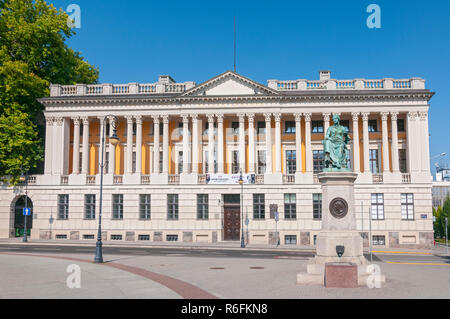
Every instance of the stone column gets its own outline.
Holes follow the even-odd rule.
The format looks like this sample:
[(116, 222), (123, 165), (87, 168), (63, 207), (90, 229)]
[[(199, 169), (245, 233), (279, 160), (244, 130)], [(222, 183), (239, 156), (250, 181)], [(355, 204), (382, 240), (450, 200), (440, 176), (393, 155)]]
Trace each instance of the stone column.
[(127, 174), (131, 174), (132, 172), (132, 165), (133, 145), (133, 117), (131, 116), (126, 116), (127, 122), (127, 140), (126, 161), (126, 168), (125, 173)]
[(421, 157), (421, 172), (427, 174), (431, 174), (430, 168), (429, 147), (429, 142), (428, 119), (428, 113), (429, 112), (425, 111), (418, 112), (420, 120), (420, 125), (418, 133), (421, 137), (420, 151)]
[(246, 162), (245, 145), (245, 114), (238, 114), (239, 120), (239, 165), (240, 169), (244, 174), (246, 171), (245, 167)]
[(197, 114), (193, 114), (192, 116), (191, 114), (192, 120), (192, 145), (193, 143), (192, 150), (192, 172), (197, 174), (198, 172), (199, 156), (199, 146), (198, 125), (198, 116)]
[(136, 173), (137, 173), (141, 174), (143, 170), (142, 169), (142, 116), (139, 115), (135, 117), (136, 121)]
[[(105, 148), (103, 148), (102, 139), (104, 133), (106, 133), (104, 127), (104, 121), (105, 117), (98, 117), (100, 127), (99, 130), (99, 138), (98, 157), (98, 174), (100, 174), (103, 163), (102, 162), (102, 149), (103, 151), (103, 158), (106, 162), (106, 159), (104, 155), (105, 153)], [(106, 135), (105, 137), (105, 144), (106, 142)]]
[(296, 123), (296, 173), (298, 173), (302, 172), (302, 145), (301, 140), (302, 136), (301, 127), (301, 120), (302, 114), (300, 113), (296, 113), (298, 114), (294, 114)]
[(366, 173), (370, 173), (370, 169), (369, 150), (369, 137), (368, 124), (368, 120), (370, 113), (368, 112), (364, 112), (362, 113), (363, 123), (363, 142), (364, 162), (364, 172)]
[(323, 113), (324, 129), (324, 137), (326, 137), (326, 134), (330, 125), (330, 119), (331, 113), (330, 113), (326, 112), (328, 113)]
[(218, 146), (217, 155), (218, 169), (218, 173), (223, 174), (224, 172), (224, 136), (223, 129), (224, 129), (223, 125), (224, 115), (222, 114), (217, 114), (218, 128)]
[(282, 173), (281, 152), (281, 115), (280, 113), (276, 113), (275, 115), (274, 113), (275, 121), (275, 138), (276, 168), (276, 173)]
[(388, 132), (388, 128), (387, 124), (388, 116), (389, 112), (383, 112), (381, 113), (382, 119), (382, 138), (383, 158), (383, 172), (386, 173), (390, 171), (389, 162), (389, 151)]
[(159, 116), (153, 116), (154, 130), (154, 134), (153, 161), (153, 169), (152, 173), (159, 174), (160, 172), (160, 163), (159, 165), (160, 159), (160, 134), (159, 136), (160, 131), (159, 127), (160, 123)]
[(89, 173), (89, 119), (88, 117), (84, 117), (82, 118), (83, 122), (83, 133), (82, 154), (82, 168), (81, 173), (84, 174), (88, 175)]
[[(116, 175), (115, 174), (115, 164), (116, 146), (109, 142), (109, 165), (108, 174)], [(119, 123), (115, 123), (115, 121), (114, 117), (110, 117), (109, 119), (110, 129), (109, 135), (111, 136), (114, 130), (114, 126)]]
[(360, 171), (360, 161), (359, 140), (359, 112), (353, 112), (352, 114), (353, 130), (353, 168), (355, 173), (359, 173)]
[(266, 173), (271, 175), (272, 171), (272, 149), (271, 128), (271, 118), (272, 114), (270, 113), (266, 113), (265, 115), (264, 113), (266, 125), (266, 138), (265, 136), (266, 142), (265, 140), (266, 146)]
[(253, 114), (247, 114), (249, 126), (248, 127), (249, 148), (249, 160), (248, 158), (249, 164), (249, 173), (254, 175), (255, 171), (255, 136), (254, 119), (255, 115)]
[(80, 172), (79, 154), (80, 148), (80, 121), (78, 117), (74, 117), (76, 118), (73, 118), (74, 126), (73, 148), (73, 165), (72, 174), (79, 174)]
[(184, 114), (182, 115), (183, 121), (183, 172), (181, 172), (186, 174), (189, 173), (190, 169), (189, 150), (190, 139), (189, 138), (189, 116), (188, 114)]
[[(52, 172), (52, 166), (53, 140), (52, 142), (53, 136), (53, 117), (46, 117), (46, 129), (45, 150), (45, 174), (49, 176)], [(79, 135), (79, 130), (78, 133)]]
[(419, 155), (416, 151), (416, 144), (418, 143), (417, 139), (415, 135), (416, 127), (416, 120), (417, 112), (408, 112), (407, 121), (407, 148), (408, 156), (407, 160), (409, 173), (416, 172), (419, 170), (418, 163), (419, 161), (417, 157)]
[(62, 153), (63, 139), (63, 134), (62, 130), (63, 120), (61, 117), (57, 117), (53, 123), (54, 127), (53, 128), (53, 135), (54, 133), (53, 141), (53, 149), (52, 156), (53, 154), (52, 165), (52, 174), (56, 175), (60, 175), (61, 173), (62, 157), (63, 151)]
[(169, 123), (169, 119), (168, 115), (164, 115), (162, 116), (163, 122), (163, 173), (168, 174), (169, 170)]
[(208, 119), (208, 172), (209, 174), (213, 174), (215, 173), (214, 166), (214, 114), (209, 114), (207, 115)]
[(394, 173), (398, 173), (400, 171), (399, 168), (398, 146), (398, 136), (397, 121), (397, 117), (399, 113), (400, 112), (391, 112), (391, 122), (392, 142), (391, 148), (392, 158), (392, 169)]
[(311, 142), (311, 113), (304, 113), (305, 119), (305, 133), (306, 163), (306, 172), (311, 173), (313, 173), (313, 158)]

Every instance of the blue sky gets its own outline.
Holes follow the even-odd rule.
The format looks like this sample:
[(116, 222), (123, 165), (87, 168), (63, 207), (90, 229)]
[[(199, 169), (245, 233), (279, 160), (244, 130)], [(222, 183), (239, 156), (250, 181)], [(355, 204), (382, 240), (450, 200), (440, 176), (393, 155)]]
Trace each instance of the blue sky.
[[(445, 161), (450, 163), (450, 140), (446, 131), (450, 117), (449, 101), (450, 97), (450, 0), (410, 0), (282, 1), (184, 1), (62, 0), (50, 1), (58, 8), (66, 9), (69, 4), (78, 4), (81, 9), (81, 27), (68, 43), (91, 63), (100, 68), (100, 82), (115, 83), (144, 82), (155, 82), (159, 74), (170, 74), (177, 82), (192, 81), (200, 83), (220, 73), (233, 68), (233, 16), (237, 17), (238, 37), (238, 73), (265, 84), (268, 79), (292, 80), (301, 78), (318, 79), (318, 70), (327, 69), (332, 70), (332, 77), (337, 79), (370, 78), (374, 79), (387, 77), (398, 78), (421, 77), (426, 80), (426, 87), (437, 93), (431, 101), (430, 116), (431, 156), (444, 152), (448, 154)], [(367, 6), (374, 3), (381, 7), (381, 29), (370, 29), (366, 26)]]

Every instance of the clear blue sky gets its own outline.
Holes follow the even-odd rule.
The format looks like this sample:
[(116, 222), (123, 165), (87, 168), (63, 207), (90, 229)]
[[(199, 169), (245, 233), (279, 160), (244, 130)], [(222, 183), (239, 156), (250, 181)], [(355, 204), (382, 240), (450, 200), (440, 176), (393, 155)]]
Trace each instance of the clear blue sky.
[[(430, 116), (431, 156), (447, 151), (446, 161), (450, 163), (450, 141), (448, 132), (450, 116), (450, 0), (392, 0), (252, 1), (206, 1), (68, 0), (50, 1), (58, 8), (66, 9), (70, 3), (78, 4), (81, 9), (81, 28), (69, 42), (70, 46), (81, 52), (86, 59), (100, 69), (100, 82), (115, 83), (142, 82), (155, 82), (159, 74), (170, 74), (177, 82), (194, 81), (200, 83), (220, 73), (233, 68), (233, 16), (237, 17), (238, 37), (238, 73), (265, 84), (268, 79), (292, 80), (301, 78), (316, 79), (320, 69), (331, 69), (333, 78), (341, 79), (364, 78), (407, 78), (416, 76), (426, 79), (426, 87), (437, 93), (431, 101)], [(366, 8), (373, 2), (381, 7), (381, 29), (369, 29), (366, 25)]]

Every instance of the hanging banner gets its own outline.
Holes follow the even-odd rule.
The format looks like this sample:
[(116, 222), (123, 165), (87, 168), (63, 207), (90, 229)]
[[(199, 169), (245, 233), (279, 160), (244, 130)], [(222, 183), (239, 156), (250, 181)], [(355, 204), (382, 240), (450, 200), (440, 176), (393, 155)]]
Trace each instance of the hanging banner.
[[(218, 184), (237, 184), (239, 185), (240, 174), (206, 174), (206, 183), (211, 185)], [(243, 174), (243, 184), (255, 184), (255, 174)]]

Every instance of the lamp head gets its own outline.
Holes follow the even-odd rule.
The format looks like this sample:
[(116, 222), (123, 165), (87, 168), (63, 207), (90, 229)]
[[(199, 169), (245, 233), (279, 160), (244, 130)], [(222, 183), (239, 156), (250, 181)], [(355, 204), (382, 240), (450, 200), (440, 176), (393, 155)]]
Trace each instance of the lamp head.
[(336, 251), (339, 258), (342, 257), (343, 253), (344, 255), (345, 247), (342, 245), (337, 245), (336, 247)]
[(21, 182), (25, 182), (26, 181), (26, 177), (24, 173), (23, 172), (19, 178), (20, 183)]
[(112, 145), (117, 146), (115, 145), (119, 144), (120, 140), (117, 135), (116, 130), (114, 127), (113, 133), (110, 137), (109, 140)]

